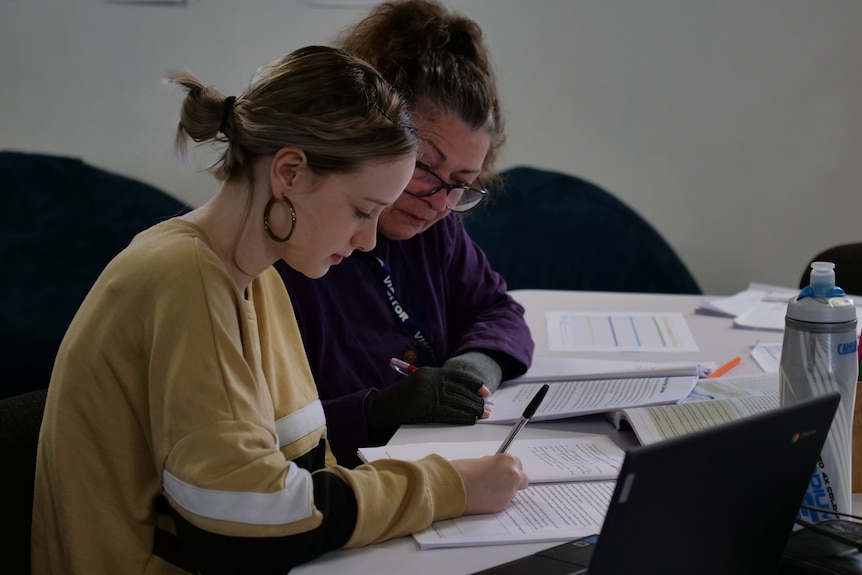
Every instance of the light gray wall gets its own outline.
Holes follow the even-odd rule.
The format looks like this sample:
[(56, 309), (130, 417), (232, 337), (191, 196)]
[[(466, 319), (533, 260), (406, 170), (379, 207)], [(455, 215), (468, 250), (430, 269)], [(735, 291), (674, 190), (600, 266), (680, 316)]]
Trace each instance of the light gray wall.
[[(497, 67), (510, 138), (500, 166), (529, 165), (573, 173), (609, 189), (652, 222), (681, 255), (707, 293), (730, 295), (753, 281), (795, 286), (805, 262), (823, 247), (860, 240), (862, 128), (862, 1), (848, 0), (447, 0), (447, 4), (474, 18), (483, 26)], [(192, 0), (186, 7), (151, 4), (125, 5), (96, 0), (0, 0), (0, 148), (63, 154), (151, 183), (191, 204), (201, 204), (214, 190), (213, 180), (174, 159), (172, 141), (181, 93), (159, 83), (169, 69), (186, 68), (227, 94), (239, 92), (257, 68), (285, 52), (307, 44), (324, 43), (366, 11), (367, 1), (348, 8), (321, 8), (300, 0)], [(203, 165), (209, 154), (200, 153), (195, 164)]]

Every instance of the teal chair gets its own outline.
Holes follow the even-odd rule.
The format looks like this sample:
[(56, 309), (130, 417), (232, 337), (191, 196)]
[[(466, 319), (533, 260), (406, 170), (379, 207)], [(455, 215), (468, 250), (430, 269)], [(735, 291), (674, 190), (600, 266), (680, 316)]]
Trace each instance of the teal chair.
[(510, 289), (537, 289), (686, 294), (703, 294), (697, 282), (672, 247), (645, 219), (609, 192), (583, 179), (562, 173), (528, 167), (516, 167), (502, 172), (499, 184), (491, 186), (487, 203), (465, 215), (464, 223), (471, 237), (485, 252), (493, 268), (502, 275)]
[(0, 399), (47, 386), (58, 347), (74, 314), (103, 268), (137, 233), (166, 218), (189, 210), (186, 205), (151, 185), (92, 166), (76, 158), (0, 150), (0, 187), (3, 193), (3, 208), (0, 212), (0, 254), (7, 269), (0, 293), (0, 356), (5, 373), (0, 389)]

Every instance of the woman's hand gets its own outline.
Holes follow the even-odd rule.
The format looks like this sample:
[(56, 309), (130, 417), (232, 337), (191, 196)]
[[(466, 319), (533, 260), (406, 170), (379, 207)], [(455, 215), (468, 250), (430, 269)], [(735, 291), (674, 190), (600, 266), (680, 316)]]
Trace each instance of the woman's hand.
[(506, 453), (475, 459), (463, 459), (450, 461), (461, 476), (466, 490), (466, 500), (465, 515), (489, 513), (495, 513), (505, 509), (514, 497), (517, 491), (526, 488), (529, 482), (519, 457)]

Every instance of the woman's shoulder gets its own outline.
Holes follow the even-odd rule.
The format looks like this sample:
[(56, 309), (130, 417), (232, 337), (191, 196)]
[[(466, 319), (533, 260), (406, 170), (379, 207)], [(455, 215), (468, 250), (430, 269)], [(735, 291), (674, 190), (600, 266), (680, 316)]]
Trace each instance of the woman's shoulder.
[(130, 248), (142, 247), (150, 250), (159, 249), (165, 249), (169, 251), (179, 248), (184, 244), (190, 246), (198, 242), (209, 243), (204, 232), (196, 225), (179, 218), (172, 218), (158, 223), (139, 233), (133, 238), (130, 244)]
[(120, 255), (130, 259), (138, 260), (140, 264), (149, 264), (159, 267), (165, 267), (174, 264), (182, 264), (191, 257), (208, 259), (216, 257), (204, 232), (195, 225), (178, 218), (173, 218), (159, 223), (141, 232), (134, 237), (128, 246)]
[(201, 273), (226, 273), (202, 230), (193, 224), (177, 218), (173, 218), (159, 223), (137, 234), (126, 248), (115, 257), (106, 270), (113, 279), (124, 278), (129, 281), (141, 284), (161, 283), (165, 281), (182, 282), (201, 277)]

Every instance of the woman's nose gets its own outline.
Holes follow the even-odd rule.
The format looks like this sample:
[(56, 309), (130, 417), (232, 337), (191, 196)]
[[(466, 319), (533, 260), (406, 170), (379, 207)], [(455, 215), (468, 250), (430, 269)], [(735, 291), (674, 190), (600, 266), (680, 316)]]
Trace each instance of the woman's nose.
[(354, 248), (364, 252), (371, 251), (376, 246), (377, 236), (377, 217), (368, 225), (364, 226), (354, 235), (352, 243)]
[(438, 192), (432, 195), (421, 198), (428, 203), (435, 211), (440, 212), (444, 211), (447, 207), (446, 205), (447, 199), (447, 189), (440, 189)]

